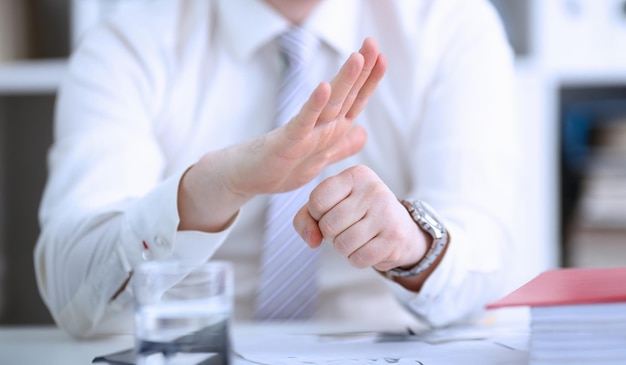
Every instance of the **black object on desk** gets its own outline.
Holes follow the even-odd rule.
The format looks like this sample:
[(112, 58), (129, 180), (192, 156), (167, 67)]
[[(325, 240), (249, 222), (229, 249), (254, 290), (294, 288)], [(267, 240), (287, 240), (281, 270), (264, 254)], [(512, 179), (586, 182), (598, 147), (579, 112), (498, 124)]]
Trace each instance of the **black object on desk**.
[(137, 350), (133, 348), (97, 357), (93, 359), (92, 363), (108, 363), (114, 365), (136, 365), (137, 354), (144, 356), (160, 353), (167, 357), (172, 356), (178, 353), (207, 353), (208, 357), (195, 365), (229, 365), (231, 352), (230, 335), (227, 321), (222, 321), (190, 334), (178, 338), (170, 342), (140, 341)]

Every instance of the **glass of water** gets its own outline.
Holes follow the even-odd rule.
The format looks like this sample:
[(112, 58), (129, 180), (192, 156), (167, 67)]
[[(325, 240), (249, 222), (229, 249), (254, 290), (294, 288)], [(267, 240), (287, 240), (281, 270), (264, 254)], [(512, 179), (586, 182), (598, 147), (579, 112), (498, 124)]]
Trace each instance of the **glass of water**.
[(155, 261), (141, 264), (135, 268), (132, 280), (132, 285), (135, 301), (135, 345), (138, 365), (161, 364), (186, 364), (223, 365), (230, 364), (230, 334), (229, 329), (233, 303), (232, 267), (230, 263), (221, 261), (198, 263), (175, 261)]

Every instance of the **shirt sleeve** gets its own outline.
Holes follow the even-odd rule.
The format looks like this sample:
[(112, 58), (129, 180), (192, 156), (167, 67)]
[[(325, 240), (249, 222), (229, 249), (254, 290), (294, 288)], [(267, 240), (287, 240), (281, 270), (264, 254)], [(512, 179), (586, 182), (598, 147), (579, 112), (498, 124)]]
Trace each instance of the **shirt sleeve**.
[(501, 25), (493, 8), (484, 1), (442, 1), (426, 27), (424, 51), (434, 60), (432, 81), (428, 87), (419, 131), (413, 136), (415, 142), (411, 155), (411, 166), (413, 185), (408, 197), (424, 200), (436, 210), (451, 234), (447, 252), (437, 268), (426, 281), (419, 293), (409, 292), (393, 282), (389, 285), (400, 300), (411, 312), (432, 325), (439, 326), (466, 319), (482, 311), (484, 304), (510, 289), (514, 260), (519, 243), (515, 241), (516, 209), (522, 189), (519, 169), (521, 149), (514, 105), (514, 76), (512, 54)]
[(130, 28), (121, 29), (111, 22), (87, 37), (71, 58), (67, 77), (59, 92), (55, 118), (54, 141), (49, 154), (49, 174), (39, 213), (41, 232), (34, 254), (37, 282), (44, 301), (58, 325), (74, 336), (86, 337), (107, 333), (131, 332), (130, 316), (124, 315), (131, 307), (129, 279), (133, 267), (141, 261), (174, 257), (208, 260), (229, 234), (231, 228), (219, 233), (177, 232), (179, 221), (177, 206), (178, 185), (185, 169), (175, 170), (168, 165), (155, 124), (159, 116), (159, 103), (163, 100), (168, 82), (167, 54), (150, 39), (160, 38), (138, 25), (133, 29), (133, 22), (126, 22)]

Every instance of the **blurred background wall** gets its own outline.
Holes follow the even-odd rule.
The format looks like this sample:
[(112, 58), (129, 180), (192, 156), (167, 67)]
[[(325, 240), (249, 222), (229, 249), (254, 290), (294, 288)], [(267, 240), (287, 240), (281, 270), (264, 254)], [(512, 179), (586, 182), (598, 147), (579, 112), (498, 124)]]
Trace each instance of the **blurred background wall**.
[[(503, 19), (511, 43), (516, 55), (518, 118), (524, 127), (520, 137), (528, 142), (524, 164), (527, 191), (519, 208), (524, 218), (517, 233), (528, 249), (521, 259), (528, 263), (528, 272), (519, 273), (520, 282), (547, 268), (562, 266), (626, 266), (626, 0), (491, 0)], [(51, 319), (37, 292), (33, 270), (32, 251), (38, 235), (37, 210), (46, 176), (45, 158), (51, 141), (52, 119), (56, 89), (63, 75), (66, 58), (84, 33), (103, 16), (128, 9), (146, 0), (0, 0), (0, 324), (50, 323)]]
[[(54, 88), (47, 83), (37, 84), (51, 77), (47, 73), (47, 62), (52, 59), (62, 59), (68, 56), (70, 40), (69, 36), (70, 0), (0, 0), (0, 308), (0, 323), (12, 324), (21, 323), (46, 323), (52, 321), (37, 292), (33, 269), (32, 250), (38, 234), (37, 210), (46, 175), (45, 161), (47, 148), (50, 144), (54, 98)], [(38, 60), (36, 65), (22, 64), (22, 62)], [(33, 87), (18, 87), (26, 84)], [(57, 67), (50, 70), (56, 73)]]

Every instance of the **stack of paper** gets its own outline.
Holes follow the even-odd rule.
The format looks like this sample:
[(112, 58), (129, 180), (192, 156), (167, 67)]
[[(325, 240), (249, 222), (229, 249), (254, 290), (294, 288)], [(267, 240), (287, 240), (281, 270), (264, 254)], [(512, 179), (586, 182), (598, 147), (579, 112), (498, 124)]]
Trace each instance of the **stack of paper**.
[(502, 299), (488, 305), (487, 309), (515, 306), (531, 306), (531, 312), (529, 355), (531, 365), (574, 364), (613, 365), (626, 364), (626, 267), (620, 268), (586, 269), (562, 269), (546, 271)]

